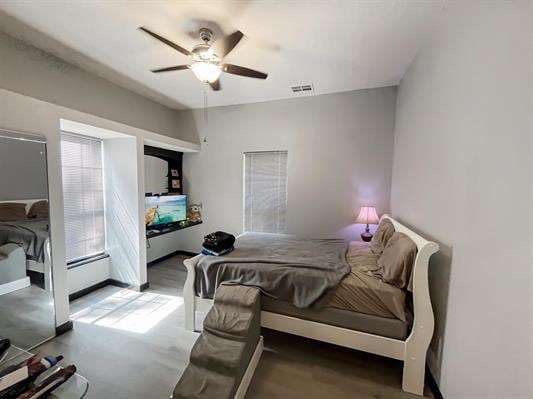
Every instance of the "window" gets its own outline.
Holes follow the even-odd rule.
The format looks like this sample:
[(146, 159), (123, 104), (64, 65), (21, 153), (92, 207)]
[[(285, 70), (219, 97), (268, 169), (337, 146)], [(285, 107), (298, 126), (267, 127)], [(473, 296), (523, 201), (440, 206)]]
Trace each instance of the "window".
[(244, 230), (252, 232), (281, 233), (286, 232), (287, 194), (287, 159), (288, 153), (284, 151), (273, 151), (271, 152), (252, 152), (244, 154)]
[(67, 263), (71, 263), (104, 253), (105, 249), (105, 229), (102, 156), (102, 144), (101, 140), (65, 133), (61, 133), (62, 174), (63, 188)]

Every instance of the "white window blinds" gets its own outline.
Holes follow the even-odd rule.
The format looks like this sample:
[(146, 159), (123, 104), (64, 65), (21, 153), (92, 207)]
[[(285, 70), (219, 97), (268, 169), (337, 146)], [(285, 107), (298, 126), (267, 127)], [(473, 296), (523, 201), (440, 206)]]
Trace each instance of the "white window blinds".
[(287, 194), (287, 161), (288, 153), (284, 151), (274, 151), (270, 152), (252, 152), (244, 154), (244, 201), (245, 205), (244, 214), (244, 230), (252, 232), (282, 233), (286, 232)]
[(105, 249), (105, 230), (102, 157), (102, 140), (62, 133), (61, 140), (62, 173), (63, 185), (66, 251), (67, 263), (69, 263), (103, 253)]

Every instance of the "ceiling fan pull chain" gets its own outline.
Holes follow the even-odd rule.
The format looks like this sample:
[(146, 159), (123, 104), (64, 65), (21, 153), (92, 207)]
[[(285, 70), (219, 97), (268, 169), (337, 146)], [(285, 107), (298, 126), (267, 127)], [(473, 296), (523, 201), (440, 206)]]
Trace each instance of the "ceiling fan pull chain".
[(206, 89), (206, 85), (204, 84), (204, 121), (207, 126), (208, 123), (208, 99)]

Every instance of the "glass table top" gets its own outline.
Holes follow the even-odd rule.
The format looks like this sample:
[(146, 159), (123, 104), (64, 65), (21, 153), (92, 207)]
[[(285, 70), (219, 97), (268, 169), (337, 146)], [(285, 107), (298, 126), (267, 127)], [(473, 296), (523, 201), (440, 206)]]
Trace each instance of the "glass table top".
[[(87, 379), (76, 373), (63, 384), (52, 392), (52, 394), (47, 398), (58, 399), (82, 399), (86, 397), (89, 389), (89, 383)], [(3, 369), (8, 366), (19, 363), (34, 355), (31, 353), (23, 350), (15, 346), (11, 346), (4, 358), (0, 360), (0, 369)], [(37, 382), (45, 378), (62, 366), (54, 366), (39, 376)]]

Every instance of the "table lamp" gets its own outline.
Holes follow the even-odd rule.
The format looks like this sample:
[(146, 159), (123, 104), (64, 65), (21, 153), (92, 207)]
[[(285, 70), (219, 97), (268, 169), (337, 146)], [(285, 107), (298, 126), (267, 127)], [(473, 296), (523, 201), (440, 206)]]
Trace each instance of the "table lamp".
[(371, 241), (373, 235), (370, 231), (369, 224), (379, 224), (379, 217), (374, 206), (362, 206), (358, 216), (355, 222), (361, 224), (366, 224), (365, 232), (361, 233), (361, 237), (363, 241), (367, 242)]

